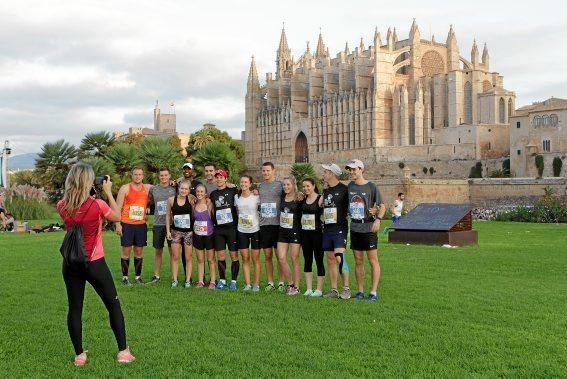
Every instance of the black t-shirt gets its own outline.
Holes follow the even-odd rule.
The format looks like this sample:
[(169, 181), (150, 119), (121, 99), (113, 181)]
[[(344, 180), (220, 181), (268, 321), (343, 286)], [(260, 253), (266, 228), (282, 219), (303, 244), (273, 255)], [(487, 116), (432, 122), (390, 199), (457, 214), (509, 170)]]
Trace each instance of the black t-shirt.
[(340, 183), (335, 186), (324, 189), (323, 194), (323, 206), (324, 224), (323, 229), (326, 231), (333, 231), (346, 230), (348, 227), (348, 220), (347, 220), (349, 200), (348, 195), (348, 187), (342, 183)]
[(230, 227), (228, 226), (236, 227), (238, 222), (237, 211), (235, 205), (235, 196), (238, 191), (235, 187), (231, 188), (228, 187), (221, 190), (218, 189), (212, 192), (209, 196), (213, 204), (214, 214), (214, 222), (216, 226), (221, 227)]
[(301, 226), (301, 202), (296, 200), (288, 201), (285, 200), (285, 195), (283, 195), (280, 204), (280, 228), (283, 229), (293, 231), (295, 232), (300, 230)]
[(301, 220), (301, 229), (306, 232), (313, 231), (321, 231), (321, 216), (323, 213), (323, 209), (319, 207), (319, 200), (322, 195), (318, 195), (315, 201), (311, 204), (307, 204), (307, 198), (302, 201), (301, 206), (302, 213)]

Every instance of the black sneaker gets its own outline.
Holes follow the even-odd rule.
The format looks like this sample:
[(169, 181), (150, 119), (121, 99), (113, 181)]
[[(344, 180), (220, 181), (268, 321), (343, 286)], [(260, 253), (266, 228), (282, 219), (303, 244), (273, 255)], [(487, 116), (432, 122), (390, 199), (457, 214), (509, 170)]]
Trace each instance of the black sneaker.
[(126, 277), (125, 276), (122, 280), (122, 284), (125, 286), (129, 286), (132, 284), (128, 281), (130, 280)]
[(160, 277), (158, 277), (154, 275), (154, 277), (153, 275), (148, 283), (149, 284), (156, 284), (160, 281)]
[(135, 283), (138, 284), (143, 284), (143, 281), (141, 277), (137, 277), (136, 279), (135, 277)]

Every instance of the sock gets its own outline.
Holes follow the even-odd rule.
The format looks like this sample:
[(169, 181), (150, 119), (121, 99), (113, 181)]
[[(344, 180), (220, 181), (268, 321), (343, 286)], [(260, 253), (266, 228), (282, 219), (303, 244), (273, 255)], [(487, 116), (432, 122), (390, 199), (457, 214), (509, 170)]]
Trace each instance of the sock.
[(136, 277), (140, 277), (142, 272), (142, 266), (143, 258), (136, 258), (135, 256), (134, 260), (135, 272)]
[(219, 260), (217, 264), (218, 265), (219, 275), (220, 278), (223, 282), (226, 278), (226, 261), (224, 260)]
[(129, 258), (123, 259), (125, 258), (121, 258), (121, 265), (122, 273), (123, 277), (128, 277), (129, 266), (130, 260), (129, 262)]
[(375, 292), (370, 292), (370, 295), (372, 295), (376, 296), (378, 294)]
[(284, 284), (283, 280), (282, 282), (281, 280), (278, 284), (278, 286), (283, 286)]
[(232, 261), (231, 268), (231, 276), (233, 281), (236, 281), (239, 273), (240, 266), (240, 262), (238, 260), (236, 261)]

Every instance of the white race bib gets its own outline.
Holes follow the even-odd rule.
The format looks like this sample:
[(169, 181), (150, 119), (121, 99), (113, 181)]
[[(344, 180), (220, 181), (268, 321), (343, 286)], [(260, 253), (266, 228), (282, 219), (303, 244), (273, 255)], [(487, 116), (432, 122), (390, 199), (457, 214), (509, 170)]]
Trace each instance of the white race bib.
[(144, 220), (145, 212), (145, 207), (133, 205), (129, 207), (129, 218), (132, 220)]
[(351, 202), (349, 206), (349, 212), (352, 219), (357, 220), (363, 220), (365, 217), (365, 207), (363, 202)]
[(293, 227), (293, 213), (289, 213), (283, 212), (280, 215), (280, 227), (288, 229), (292, 229)]
[(232, 223), (233, 221), (232, 213), (230, 208), (224, 208), (226, 209), (221, 209), (216, 211), (216, 220), (218, 225), (229, 224), (227, 223)]
[(260, 213), (261, 217), (266, 218), (275, 218), (277, 215), (277, 210), (276, 203), (262, 203), (260, 209)]
[(324, 220), (325, 224), (336, 224), (337, 222), (337, 208), (324, 208)]
[(305, 230), (315, 230), (315, 225), (316, 227), (315, 220), (315, 214), (303, 214), (301, 219), (302, 229)]
[(173, 219), (174, 223), (175, 228), (189, 229), (191, 225), (190, 222), (190, 215), (188, 214), (183, 214), (181, 215), (174, 215)]
[(243, 214), (239, 214), (239, 222), (238, 220), (239, 225), (243, 227), (248, 229), (253, 227), (254, 225), (254, 220), (252, 215)]
[(166, 214), (166, 205), (167, 201), (160, 201), (156, 203), (156, 215), (162, 216)]
[(194, 233), (197, 235), (203, 236), (207, 236), (208, 234), (208, 225), (207, 221), (196, 221), (195, 220), (193, 230), (194, 228)]

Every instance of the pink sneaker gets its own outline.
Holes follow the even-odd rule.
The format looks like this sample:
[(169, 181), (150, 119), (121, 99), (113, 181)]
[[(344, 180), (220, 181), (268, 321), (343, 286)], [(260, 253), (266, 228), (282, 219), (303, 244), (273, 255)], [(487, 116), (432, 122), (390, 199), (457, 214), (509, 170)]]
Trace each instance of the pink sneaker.
[(299, 294), (299, 291), (297, 287), (293, 286), (289, 286), (286, 294), (291, 296)]
[(80, 366), (84, 366), (87, 362), (87, 351), (84, 351), (80, 354), (75, 356), (74, 361), (74, 365), (79, 367)]
[(212, 281), (211, 281), (208, 286), (208, 289), (215, 290), (216, 288), (216, 286), (214, 282)]
[(117, 362), (120, 363), (129, 363), (133, 362), (136, 358), (132, 355), (128, 347), (125, 350), (118, 352), (117, 357)]
[(196, 288), (204, 288), (204, 283), (202, 282), (198, 282), (196, 286)]

